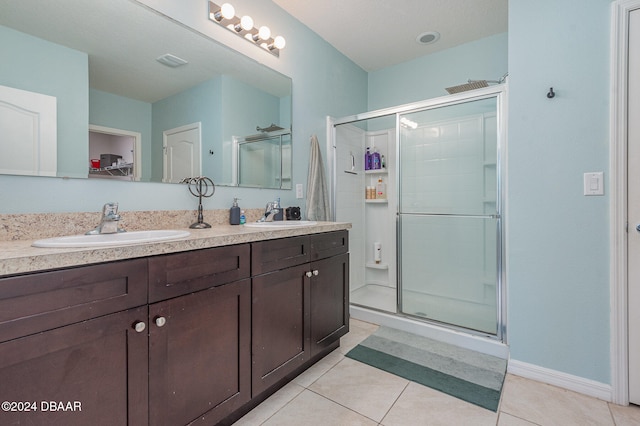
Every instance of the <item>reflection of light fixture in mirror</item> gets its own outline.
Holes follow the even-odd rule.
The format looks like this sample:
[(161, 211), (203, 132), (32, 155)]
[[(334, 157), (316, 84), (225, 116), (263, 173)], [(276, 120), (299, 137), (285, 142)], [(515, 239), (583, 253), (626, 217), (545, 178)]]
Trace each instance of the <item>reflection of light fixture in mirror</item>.
[(188, 63), (189, 62), (185, 60), (174, 55), (167, 53), (156, 58), (156, 60), (162, 64), (172, 68), (175, 68), (184, 65)]
[(411, 129), (416, 129), (418, 126), (419, 125), (415, 122), (406, 118), (407, 117), (403, 117), (401, 118), (400, 119), (400, 125), (403, 127)]
[(221, 6), (209, 1), (209, 19), (223, 26), (236, 34), (257, 45), (263, 48), (274, 55), (279, 57), (280, 50), (284, 48), (286, 44), (284, 37), (280, 36), (272, 37), (271, 30), (266, 26), (255, 27), (252, 17), (246, 15), (239, 18), (235, 16), (235, 9), (229, 3), (225, 3)]

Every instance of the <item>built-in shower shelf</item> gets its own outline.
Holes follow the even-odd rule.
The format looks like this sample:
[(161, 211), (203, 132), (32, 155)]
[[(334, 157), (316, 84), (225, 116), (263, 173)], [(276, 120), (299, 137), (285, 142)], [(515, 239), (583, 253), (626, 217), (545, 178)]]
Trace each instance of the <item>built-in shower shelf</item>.
[(381, 169), (365, 170), (365, 174), (387, 174), (387, 169), (385, 168), (386, 169)]
[(368, 262), (364, 265), (368, 268), (375, 269), (387, 270), (389, 267), (389, 265), (384, 263), (380, 263)]
[(374, 204), (387, 204), (389, 200), (385, 199), (365, 199), (365, 203)]

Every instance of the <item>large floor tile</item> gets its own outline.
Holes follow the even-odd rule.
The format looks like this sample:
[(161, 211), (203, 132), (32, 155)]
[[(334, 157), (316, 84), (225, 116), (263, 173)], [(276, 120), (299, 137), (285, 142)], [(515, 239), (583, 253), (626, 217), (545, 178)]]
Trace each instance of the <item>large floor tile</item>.
[(266, 421), (277, 412), (281, 409), (302, 392), (306, 389), (305, 388), (292, 382), (291, 382), (279, 390), (268, 398), (258, 406), (241, 418), (238, 422), (234, 423), (234, 426), (255, 426), (260, 425)]
[(390, 426), (441, 425), (445, 426), (454, 425), (495, 426), (498, 414), (422, 385), (411, 382), (402, 393), (394, 405), (382, 421), (381, 425)]
[(339, 349), (344, 355), (365, 339), (376, 330), (371, 327), (362, 327), (357, 324), (351, 322), (349, 331), (346, 335), (341, 338), (340, 343), (340, 347)]
[(616, 426), (635, 426), (640, 425), (640, 406), (635, 405), (625, 406), (620, 406), (613, 404), (609, 404), (609, 407), (613, 416)]
[(583, 426), (589, 425), (600, 426), (614, 426), (613, 419), (606, 402), (553, 386), (508, 374), (504, 386), (500, 411), (531, 422), (542, 425)]
[(334, 402), (327, 399), (322, 396), (308, 390), (305, 390), (263, 424), (263, 426), (325, 426), (329, 425), (336, 426), (375, 426), (377, 423)]
[(309, 389), (341, 405), (379, 422), (388, 411), (409, 382), (407, 380), (351, 359), (345, 358), (310, 386)]
[(319, 378), (333, 367), (344, 358), (344, 354), (337, 349), (336, 349), (294, 379), (293, 382), (301, 386), (308, 387)]

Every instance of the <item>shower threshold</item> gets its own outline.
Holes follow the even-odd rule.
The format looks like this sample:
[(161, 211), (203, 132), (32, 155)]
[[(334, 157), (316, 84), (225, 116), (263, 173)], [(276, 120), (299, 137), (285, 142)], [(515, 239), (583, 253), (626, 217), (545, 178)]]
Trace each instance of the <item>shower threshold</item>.
[(359, 306), (352, 303), (350, 306), (350, 317), (356, 319), (371, 323), (401, 330), (418, 335), (451, 344), (461, 347), (505, 359), (508, 359), (508, 346), (492, 337), (481, 335), (477, 335), (462, 330), (454, 329), (412, 317), (398, 314), (391, 312), (387, 312), (363, 306)]

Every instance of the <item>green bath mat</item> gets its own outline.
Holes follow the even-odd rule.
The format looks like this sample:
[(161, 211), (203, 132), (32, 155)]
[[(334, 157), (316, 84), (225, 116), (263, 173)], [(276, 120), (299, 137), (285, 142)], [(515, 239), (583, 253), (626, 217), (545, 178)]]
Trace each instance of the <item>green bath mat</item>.
[(506, 370), (506, 360), (492, 356), (476, 352), (402, 331), (381, 326), (377, 331), (345, 355), (348, 357), (463, 400), (493, 411), (497, 411)]

